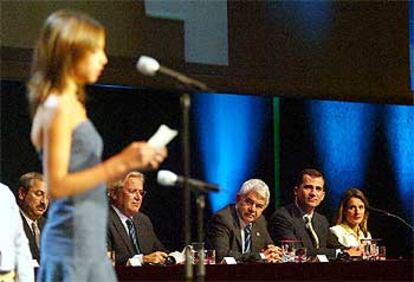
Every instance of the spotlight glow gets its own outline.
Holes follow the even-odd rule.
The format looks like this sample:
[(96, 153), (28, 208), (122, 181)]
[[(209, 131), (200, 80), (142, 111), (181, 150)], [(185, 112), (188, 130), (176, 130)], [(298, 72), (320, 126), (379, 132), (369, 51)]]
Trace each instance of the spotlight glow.
[(198, 94), (193, 97), (193, 110), (196, 127), (197, 143), (200, 148), (204, 174), (206, 181), (219, 184), (221, 191), (218, 193), (210, 194), (210, 200), (213, 212), (216, 212), (228, 204), (235, 202), (236, 195), (242, 183), (250, 177), (256, 163), (263, 133), (264, 119), (273, 117), (265, 106), (268, 99), (261, 97), (223, 94)]
[(331, 195), (327, 197), (327, 201), (336, 206), (340, 197), (346, 188), (351, 186), (356, 187), (363, 185), (366, 168), (372, 149), (372, 139), (374, 128), (375, 112), (375, 105), (359, 103), (324, 101), (309, 101), (307, 104), (310, 123), (313, 131), (313, 138), (321, 165), (321, 169), (325, 176), (327, 186)]
[(387, 139), (390, 149), (393, 167), (393, 172), (397, 183), (401, 201), (404, 206), (405, 212), (412, 217), (414, 190), (414, 106), (406, 106), (394, 105), (392, 106), (386, 106), (386, 109), (384, 117), (387, 129)]

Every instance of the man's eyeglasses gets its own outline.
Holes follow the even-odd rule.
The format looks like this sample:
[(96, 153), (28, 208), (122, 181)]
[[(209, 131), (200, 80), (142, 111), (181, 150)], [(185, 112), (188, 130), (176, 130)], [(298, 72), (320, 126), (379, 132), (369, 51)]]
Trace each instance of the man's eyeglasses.
[(249, 206), (254, 206), (258, 209), (262, 210), (266, 208), (266, 206), (262, 204), (258, 203), (257, 203), (253, 200), (248, 197), (244, 197), (243, 200), (244, 203)]
[(133, 195), (139, 194), (142, 198), (143, 197), (147, 194), (147, 191), (143, 190), (127, 190), (128, 194)]

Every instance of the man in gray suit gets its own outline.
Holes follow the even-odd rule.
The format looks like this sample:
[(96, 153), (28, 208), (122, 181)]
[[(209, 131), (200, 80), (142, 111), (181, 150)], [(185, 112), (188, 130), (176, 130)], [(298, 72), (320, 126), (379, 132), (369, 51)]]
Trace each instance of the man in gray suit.
[(120, 265), (126, 265), (129, 259), (133, 258), (141, 263), (164, 263), (167, 254), (163, 245), (158, 239), (154, 231), (153, 226), (149, 217), (139, 211), (145, 194), (144, 187), (144, 174), (137, 172), (131, 172), (125, 177), (124, 181), (120, 181), (110, 184), (108, 189), (111, 205), (109, 213), (107, 236), (108, 251), (114, 251), (115, 255), (115, 264)]
[(213, 216), (209, 224), (207, 234), (207, 244), (212, 248), (216, 250), (217, 259), (220, 260), (224, 257), (233, 257), (240, 262), (256, 261), (263, 260), (270, 262), (275, 262), (280, 260), (281, 256), (281, 252), (280, 248), (274, 246), (273, 242), (268, 233), (266, 221), (262, 214), (269, 202), (270, 195), (268, 186), (262, 181), (258, 179), (251, 179), (243, 183), (243, 184), (237, 196), (235, 205), (229, 205)]
[(17, 189), (17, 202), (20, 208), (20, 212), (22, 219), (24, 230), (29, 241), (30, 248), (33, 258), (40, 262), (40, 237), (46, 220), (43, 216), (47, 209), (49, 202), (49, 197), (45, 182), (42, 174), (35, 172), (29, 172), (20, 177)]
[(335, 258), (342, 251), (340, 246), (336, 239), (329, 230), (329, 224), (326, 217), (316, 212), (316, 208), (321, 204), (325, 197), (325, 183), (323, 175), (315, 169), (305, 169), (299, 175), (293, 190), (295, 197), (294, 203), (287, 205), (276, 210), (269, 221), (269, 231), (273, 240), (277, 243), (283, 240), (298, 240), (302, 242), (307, 251), (309, 256), (315, 256), (318, 254), (326, 255), (330, 258)]

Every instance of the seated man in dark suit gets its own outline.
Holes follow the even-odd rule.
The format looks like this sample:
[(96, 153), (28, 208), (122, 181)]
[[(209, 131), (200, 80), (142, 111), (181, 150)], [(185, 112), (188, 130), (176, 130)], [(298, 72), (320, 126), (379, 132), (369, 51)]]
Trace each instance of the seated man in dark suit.
[(318, 254), (323, 254), (330, 258), (335, 258), (342, 251), (338, 242), (329, 230), (329, 224), (327, 218), (315, 211), (315, 210), (325, 198), (324, 179), (322, 174), (318, 171), (314, 169), (305, 169), (300, 174), (294, 188), (295, 202), (286, 206), (277, 209), (273, 214), (269, 222), (269, 232), (272, 238), (276, 242), (283, 240), (298, 240), (302, 242), (307, 251), (309, 256), (315, 256)]
[(262, 181), (258, 179), (250, 179), (243, 184), (237, 196), (237, 201), (236, 205), (229, 205), (213, 216), (209, 224), (207, 234), (207, 243), (211, 248), (216, 250), (217, 259), (220, 260), (224, 257), (234, 257), (237, 261), (242, 262), (264, 260), (271, 262), (279, 261), (281, 257), (281, 252), (280, 248), (274, 246), (267, 229), (267, 223), (262, 213), (268, 204), (270, 195), (268, 186)]
[(37, 260), (38, 264), (40, 261), (40, 236), (45, 223), (45, 219), (43, 216), (47, 209), (49, 201), (48, 193), (43, 176), (39, 173), (35, 172), (29, 172), (20, 177), (17, 189), (17, 202), (20, 208), (20, 212), (22, 219), (24, 230), (29, 241), (29, 244), (33, 259)]
[(108, 192), (110, 199), (112, 205), (109, 210), (107, 237), (108, 250), (115, 252), (115, 263), (118, 265), (126, 265), (129, 259), (133, 258), (138, 260), (141, 263), (164, 263), (167, 254), (163, 245), (158, 239), (155, 233), (150, 219), (144, 214), (139, 211), (145, 194), (144, 187), (144, 175), (138, 172), (131, 172), (125, 177), (124, 181), (120, 181), (110, 184), (108, 188)]

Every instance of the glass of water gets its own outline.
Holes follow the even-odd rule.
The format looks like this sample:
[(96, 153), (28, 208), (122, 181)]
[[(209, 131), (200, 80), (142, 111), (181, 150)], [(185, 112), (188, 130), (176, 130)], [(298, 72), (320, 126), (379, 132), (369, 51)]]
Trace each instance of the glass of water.
[(204, 265), (204, 254), (205, 256), (204, 249), (204, 243), (194, 242), (191, 244), (192, 254), (192, 260), (193, 264), (198, 264), (200, 260), (201, 260)]
[(283, 257), (282, 258), (282, 262), (305, 262), (306, 260), (306, 253), (307, 255), (306, 248), (305, 249), (302, 242), (298, 240), (280, 240)]
[(379, 252), (379, 248), (378, 244), (381, 239), (362, 239), (361, 241), (363, 249), (362, 256), (363, 260), (371, 260), (371, 261), (379, 259), (378, 258)]
[(216, 262), (216, 251), (214, 250), (205, 250), (205, 264), (215, 264)]

